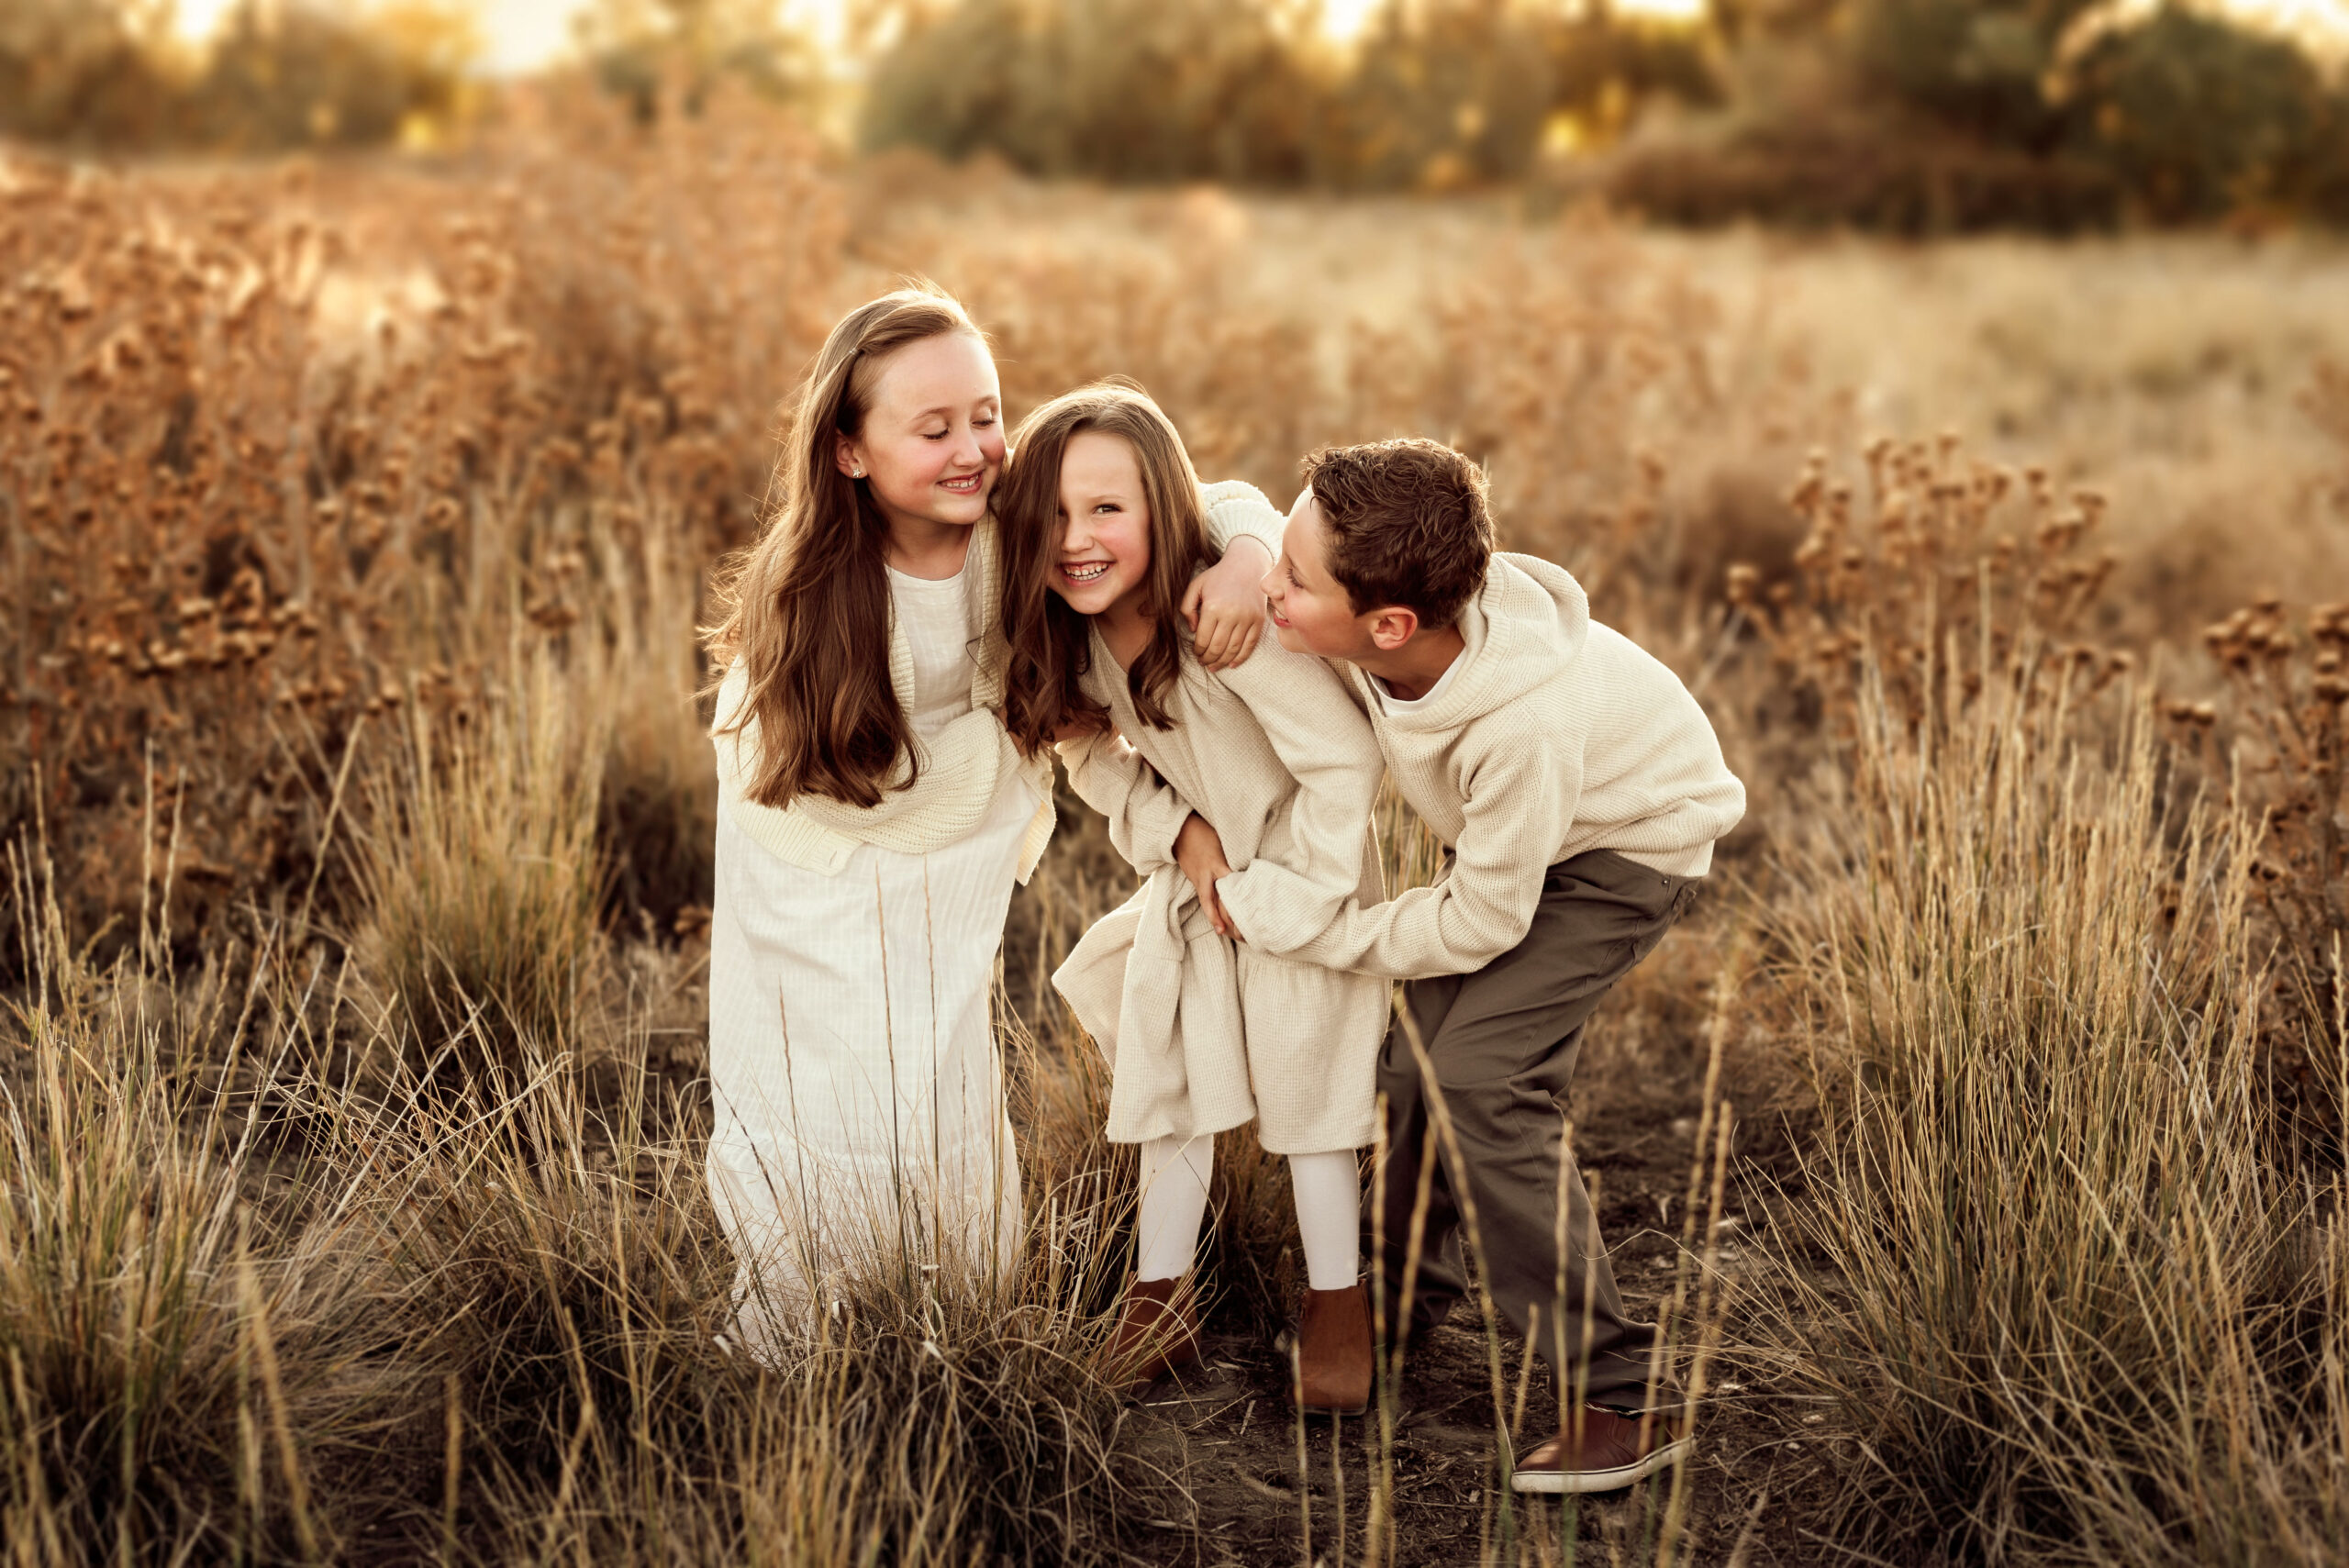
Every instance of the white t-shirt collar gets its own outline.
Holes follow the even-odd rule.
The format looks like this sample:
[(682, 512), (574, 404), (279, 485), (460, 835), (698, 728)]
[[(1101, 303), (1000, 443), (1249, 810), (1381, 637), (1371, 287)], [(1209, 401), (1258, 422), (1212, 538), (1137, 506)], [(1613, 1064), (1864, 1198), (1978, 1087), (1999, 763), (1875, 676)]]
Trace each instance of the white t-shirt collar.
[(1390, 717), (1408, 715), (1422, 711), (1440, 698), (1463, 665), (1468, 662), (1464, 650), (1455, 657), (1432, 686), (1418, 699), (1405, 700), (1393, 695), (1383, 680), (1375, 675), (1369, 675), (1370, 684), (1379, 701), (1382, 711)]

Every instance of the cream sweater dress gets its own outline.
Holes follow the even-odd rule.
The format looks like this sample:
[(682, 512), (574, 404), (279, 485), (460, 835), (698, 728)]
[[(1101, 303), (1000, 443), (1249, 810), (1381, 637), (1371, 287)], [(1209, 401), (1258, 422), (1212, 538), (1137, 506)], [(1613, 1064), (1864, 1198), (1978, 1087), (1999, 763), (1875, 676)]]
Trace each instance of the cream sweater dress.
[(1385, 767), (1371, 728), (1333, 671), (1320, 660), (1282, 649), (1269, 627), (1248, 662), (1211, 674), (1186, 652), (1168, 706), (1172, 728), (1146, 727), (1134, 711), (1124, 675), (1097, 631), (1083, 690), (1108, 708), (1119, 733), (1067, 743), (1059, 749), (1076, 793), (1108, 817), (1113, 843), (1144, 878), (1139, 892), (1089, 930), (1052, 978), (1057, 989), (1113, 1062), (1108, 1137), (1118, 1143), (1216, 1133), (1254, 1119), (1266, 1150), (1287, 1155), (1356, 1149), (1372, 1140), (1375, 1064), (1390, 1002), (1386, 982), (1273, 955), (1217, 935), (1174, 858), (1174, 839), (1193, 808), (1216, 828), (1234, 873), (1219, 888), (1247, 883), (1254, 867), (1280, 868), (1286, 911), (1300, 929), (1334, 918), (1351, 903), (1375, 904), (1382, 893), (1370, 809)]
[[(778, 810), (744, 798), (757, 756), (757, 729), (715, 736), (720, 788), (709, 978), (713, 1123), (707, 1167), (714, 1207), (737, 1256), (736, 1337), (762, 1358), (838, 1301), (845, 1276), (861, 1270), (937, 1266), (998, 1279), (1016, 1256), (1022, 1222), (1020, 1185), (988, 1006), (1011, 888), (1030, 873), (1053, 828), (1049, 757), (1023, 763), (1003, 728), (998, 539), (992, 518), (978, 524), (962, 573), (934, 582), (891, 572), (891, 681), (923, 757), (918, 782), (866, 811), (808, 796)], [(1230, 505), (1209, 506), (1210, 529), (1220, 545), (1241, 532), (1277, 539), (1278, 517)], [(720, 729), (748, 696), (747, 675), (738, 664), (718, 697)]]

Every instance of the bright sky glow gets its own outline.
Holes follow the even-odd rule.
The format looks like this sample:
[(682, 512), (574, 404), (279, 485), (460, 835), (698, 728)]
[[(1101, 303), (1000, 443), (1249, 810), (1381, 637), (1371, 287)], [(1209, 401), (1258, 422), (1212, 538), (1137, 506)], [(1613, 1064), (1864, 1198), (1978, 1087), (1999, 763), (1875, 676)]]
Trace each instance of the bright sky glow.
[[(567, 50), (572, 41), (570, 23), (582, 0), (473, 0), (486, 47), (484, 68), (497, 74), (525, 72), (548, 63)], [(2220, 0), (2224, 9), (2316, 39), (2334, 51), (2349, 47), (2349, 0)], [(1384, 0), (1322, 0), (1323, 23), (1332, 36), (1346, 39), (1358, 34), (1375, 14)], [(207, 37), (236, 0), (180, 0), (177, 15), (181, 32), (193, 40)], [(838, 38), (842, 6), (839, 0), (786, 0), (785, 10), (811, 23), (819, 36)], [(1617, 0), (1619, 12), (1694, 20), (1704, 12), (1705, 0)]]
[(2281, 31), (2304, 35), (2322, 41), (2336, 50), (2349, 45), (2349, 0), (2232, 0), (2227, 8), (2247, 17), (2258, 18)]
[[(473, 0), (472, 8), (478, 18), (485, 48), (482, 67), (495, 75), (528, 71), (545, 64), (564, 52), (572, 43), (571, 17), (581, 7), (580, 0)], [(178, 0), (176, 14), (179, 31), (192, 41), (208, 38), (238, 0)]]

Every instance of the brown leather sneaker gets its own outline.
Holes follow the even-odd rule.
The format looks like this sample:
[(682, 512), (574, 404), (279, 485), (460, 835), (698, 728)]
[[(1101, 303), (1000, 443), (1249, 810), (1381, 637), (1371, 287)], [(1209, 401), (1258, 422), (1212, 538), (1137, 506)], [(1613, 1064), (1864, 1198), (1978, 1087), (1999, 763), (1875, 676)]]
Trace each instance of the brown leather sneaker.
[(1304, 1412), (1356, 1416), (1367, 1409), (1373, 1376), (1373, 1343), (1366, 1290), (1359, 1284), (1331, 1291), (1307, 1290), (1299, 1322), (1291, 1340), (1292, 1395)]
[(1180, 1367), (1195, 1363), (1201, 1355), (1194, 1293), (1187, 1278), (1129, 1282), (1119, 1304), (1118, 1320), (1101, 1358), (1105, 1379), (1135, 1393)]
[(1621, 1489), (1687, 1458), (1694, 1448), (1694, 1437), (1671, 1438), (1664, 1416), (1650, 1416), (1643, 1440), (1641, 1418), (1598, 1406), (1585, 1406), (1570, 1425), (1519, 1460), (1510, 1484), (1518, 1493), (1588, 1494)]

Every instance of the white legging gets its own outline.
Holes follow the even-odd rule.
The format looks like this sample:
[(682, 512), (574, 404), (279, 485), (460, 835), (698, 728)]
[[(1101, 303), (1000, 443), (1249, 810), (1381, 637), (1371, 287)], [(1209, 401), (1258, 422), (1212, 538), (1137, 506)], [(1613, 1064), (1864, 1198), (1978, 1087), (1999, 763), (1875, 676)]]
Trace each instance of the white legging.
[[(1140, 1147), (1141, 1192), (1138, 1219), (1138, 1280), (1150, 1281), (1178, 1277), (1190, 1269), (1205, 1218), (1213, 1157), (1212, 1135), (1183, 1140), (1172, 1136), (1146, 1141)], [(1339, 1290), (1355, 1284), (1359, 1273), (1359, 1175), (1355, 1151), (1349, 1150), (1287, 1156), (1309, 1285), (1316, 1290)]]

